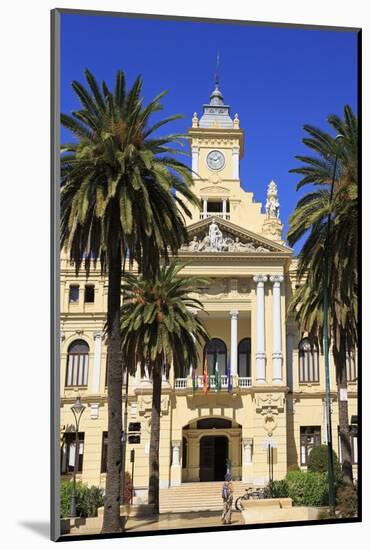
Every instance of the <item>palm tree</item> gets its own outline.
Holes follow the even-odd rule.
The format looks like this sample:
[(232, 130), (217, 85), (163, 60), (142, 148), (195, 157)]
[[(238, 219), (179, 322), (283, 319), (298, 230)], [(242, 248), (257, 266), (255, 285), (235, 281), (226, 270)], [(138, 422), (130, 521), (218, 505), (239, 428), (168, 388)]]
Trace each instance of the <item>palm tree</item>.
[[(287, 236), (289, 244), (293, 245), (303, 237), (307, 237), (299, 255), (297, 278), (302, 284), (294, 294), (291, 304), (302, 331), (306, 331), (314, 340), (321, 341), (323, 336), (323, 276), (326, 253), (330, 267), (330, 275), (328, 284), (330, 329), (333, 345), (333, 353), (338, 391), (339, 426), (342, 456), (342, 468), (346, 481), (352, 482), (351, 451), (347, 401), (340, 400), (340, 390), (347, 387), (346, 372), (346, 355), (357, 346), (358, 334), (357, 286), (358, 212), (358, 181), (357, 166), (358, 136), (357, 119), (348, 105), (344, 106), (344, 119), (332, 114), (327, 121), (337, 133), (344, 137), (337, 143), (332, 135), (310, 125), (303, 126), (310, 137), (302, 140), (317, 156), (296, 156), (304, 165), (289, 171), (304, 176), (296, 188), (310, 184), (316, 188), (299, 200), (290, 221), (290, 228)], [(331, 218), (331, 229), (327, 240), (327, 224), (329, 213)], [(331, 185), (335, 173), (333, 197), (331, 201)]]
[(160, 427), (161, 392), (162, 373), (173, 365), (176, 373), (185, 372), (192, 366), (196, 369), (198, 361), (197, 346), (201, 346), (210, 338), (202, 322), (195, 314), (203, 309), (203, 305), (192, 294), (208, 282), (204, 279), (182, 276), (178, 273), (186, 266), (172, 261), (169, 266), (163, 266), (156, 280), (151, 281), (142, 276), (138, 277), (130, 273), (126, 273), (123, 279), (123, 304), (121, 310), (121, 323), (122, 347), (125, 366), (134, 372), (138, 361), (142, 366), (147, 365), (152, 376), (152, 403), (149, 463), (149, 480), (148, 503), (153, 505), (155, 514), (159, 512), (159, 449)]
[(70, 115), (61, 114), (61, 124), (74, 134), (75, 142), (62, 144), (61, 171), (61, 245), (68, 253), (78, 273), (83, 263), (88, 275), (91, 263), (100, 262), (102, 271), (108, 274), (107, 344), (108, 348), (108, 454), (103, 529), (104, 533), (121, 531), (120, 512), (120, 485), (122, 414), (122, 362), (120, 329), (121, 279), (126, 260), (137, 263), (139, 270), (149, 277), (155, 277), (159, 268), (160, 257), (167, 259), (169, 253), (175, 254), (186, 238), (184, 215), (190, 215), (185, 203), (200, 204), (191, 190), (192, 178), (190, 169), (174, 157), (174, 144), (179, 142), (179, 136), (154, 137), (157, 130), (180, 115), (170, 116), (151, 125), (151, 116), (162, 109), (161, 99), (166, 92), (161, 93), (145, 107), (141, 98), (142, 80), (139, 76), (127, 91), (124, 74), (121, 70), (117, 72), (114, 89), (111, 93), (105, 81), (99, 86), (93, 75), (85, 69), (87, 86), (73, 80), (72, 87), (81, 102), (81, 108)]

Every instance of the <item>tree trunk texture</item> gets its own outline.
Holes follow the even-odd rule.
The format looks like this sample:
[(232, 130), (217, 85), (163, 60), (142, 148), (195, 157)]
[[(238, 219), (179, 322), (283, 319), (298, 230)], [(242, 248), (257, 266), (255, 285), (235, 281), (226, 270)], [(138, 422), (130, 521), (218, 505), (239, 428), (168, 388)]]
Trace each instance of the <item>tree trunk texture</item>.
[(152, 385), (153, 383), (152, 400), (151, 429), (149, 459), (149, 478), (148, 503), (153, 506), (154, 514), (159, 514), (159, 455), (160, 433), (161, 392), (162, 376), (161, 368), (160, 364), (156, 364), (152, 370)]
[(342, 471), (344, 476), (344, 481), (349, 484), (353, 484), (353, 477), (351, 453), (351, 445), (349, 425), (348, 406), (348, 400), (341, 400), (341, 390), (347, 391), (346, 362), (346, 339), (343, 333), (340, 338), (340, 343), (338, 347), (334, 341), (333, 352), (336, 374), (336, 378), (338, 394), (339, 433), (341, 452)]
[(110, 261), (108, 279), (108, 311), (107, 315), (108, 333), (108, 374), (107, 379), (108, 401), (108, 434), (107, 457), (107, 472), (104, 505), (104, 513), (102, 533), (113, 533), (122, 531), (122, 524), (120, 518), (120, 503), (122, 452), (121, 447), (122, 425), (122, 386), (123, 382), (120, 331), (120, 292), (122, 267), (120, 254)]

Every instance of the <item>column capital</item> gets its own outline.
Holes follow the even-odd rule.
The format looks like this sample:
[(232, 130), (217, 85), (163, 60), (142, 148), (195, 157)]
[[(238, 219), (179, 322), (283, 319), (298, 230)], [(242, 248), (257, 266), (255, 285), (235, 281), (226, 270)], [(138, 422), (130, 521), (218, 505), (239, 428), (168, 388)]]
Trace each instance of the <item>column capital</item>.
[(93, 334), (94, 340), (101, 339), (102, 337), (102, 332), (100, 331), (95, 331)]
[(253, 280), (257, 283), (263, 283), (267, 282), (268, 278), (266, 275), (258, 274), (259, 275), (254, 275)]
[(230, 315), (232, 319), (236, 319), (238, 318), (239, 310), (234, 309), (230, 311)]
[(243, 438), (242, 440), (244, 448), (246, 446), (251, 446), (253, 443), (253, 438)]
[(199, 146), (197, 146), (193, 145), (192, 148), (192, 153), (198, 153), (199, 151)]
[(179, 440), (172, 440), (171, 444), (172, 444), (173, 447), (180, 447), (181, 443), (181, 441)]
[(271, 275), (270, 277), (270, 281), (278, 285), (279, 284), (284, 281), (284, 279), (283, 275), (278, 275), (279, 274), (275, 275)]

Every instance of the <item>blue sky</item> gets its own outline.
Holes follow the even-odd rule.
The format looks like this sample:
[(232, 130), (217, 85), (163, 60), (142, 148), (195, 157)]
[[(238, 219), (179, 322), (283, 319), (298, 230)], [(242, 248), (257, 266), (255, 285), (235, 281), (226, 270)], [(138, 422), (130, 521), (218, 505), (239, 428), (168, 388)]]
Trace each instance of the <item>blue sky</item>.
[[(299, 165), (293, 156), (307, 152), (301, 141), (304, 136), (303, 125), (308, 124), (327, 128), (326, 117), (333, 113), (341, 115), (345, 104), (350, 104), (353, 109), (357, 109), (357, 32), (347, 32), (186, 21), (173, 21), (86, 15), (63, 14), (61, 28), (61, 111), (68, 114), (80, 106), (71, 86), (72, 80), (84, 81), (83, 70), (88, 67), (99, 81), (103, 79), (112, 86), (117, 69), (123, 69), (130, 85), (138, 74), (142, 75), (144, 83), (143, 94), (146, 103), (162, 90), (168, 90), (161, 117), (180, 112), (185, 118), (170, 124), (168, 130), (172, 132), (185, 132), (190, 126), (193, 112), (201, 113), (203, 104), (208, 102), (214, 83), (216, 52), (220, 51), (220, 86), (226, 103), (231, 106), (231, 115), (238, 113), (241, 127), (245, 130), (245, 154), (240, 167), (240, 175), (243, 188), (254, 193), (254, 200), (265, 203), (267, 185), (273, 178), (278, 185), (282, 220), (287, 232), (288, 218), (299, 198), (306, 190), (296, 192), (297, 175), (288, 173), (289, 169)], [(62, 129), (62, 142), (72, 138)], [(297, 253), (300, 247), (299, 243), (295, 248)]]

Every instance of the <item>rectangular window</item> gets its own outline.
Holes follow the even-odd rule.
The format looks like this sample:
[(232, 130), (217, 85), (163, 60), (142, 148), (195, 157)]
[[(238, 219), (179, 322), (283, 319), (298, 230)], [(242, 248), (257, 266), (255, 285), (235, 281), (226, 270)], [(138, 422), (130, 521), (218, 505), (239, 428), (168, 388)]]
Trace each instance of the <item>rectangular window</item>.
[(69, 290), (69, 303), (78, 303), (79, 299), (79, 286), (77, 285), (70, 285)]
[(313, 448), (321, 444), (321, 430), (320, 426), (300, 426), (300, 461), (301, 465), (306, 466), (308, 459), (310, 453)]
[(86, 285), (85, 287), (84, 298), (84, 302), (87, 303), (94, 303), (95, 293), (95, 289), (94, 285)]
[[(69, 432), (64, 434), (63, 442), (61, 452), (61, 473), (64, 474), (72, 473), (74, 472), (76, 456), (76, 434), (73, 432)], [(84, 433), (79, 431), (78, 438), (79, 440), (78, 445), (78, 457), (77, 472), (82, 474), (83, 466), (84, 438)]]
[[(350, 435), (351, 455), (351, 459), (352, 465), (354, 465), (358, 464), (358, 427), (354, 425), (350, 425), (352, 426), (349, 426)], [(338, 427), (338, 441), (339, 457), (339, 461), (342, 462), (341, 443), (339, 429), (339, 425)]]
[(131, 444), (140, 444), (141, 436), (140, 438), (141, 427), (141, 423), (139, 422), (132, 422), (134, 423), (129, 423), (128, 430), (128, 443)]

